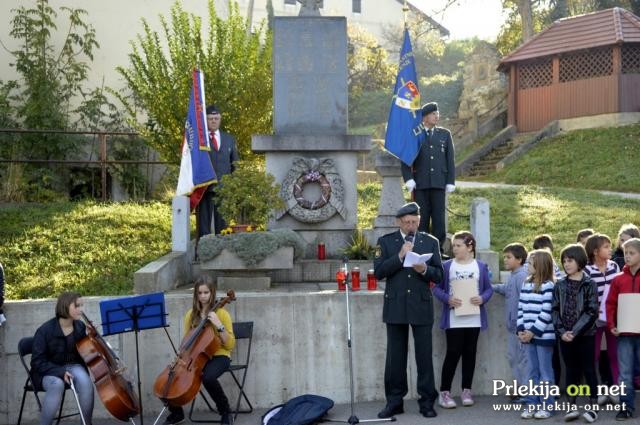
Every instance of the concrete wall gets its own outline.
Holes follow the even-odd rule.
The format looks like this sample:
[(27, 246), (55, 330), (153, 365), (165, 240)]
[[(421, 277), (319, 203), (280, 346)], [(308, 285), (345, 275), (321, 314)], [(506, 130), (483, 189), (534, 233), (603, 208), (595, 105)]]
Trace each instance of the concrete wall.
[[(339, 403), (349, 402), (349, 390), (345, 295), (334, 291), (283, 293), (273, 292), (265, 293), (239, 293), (237, 301), (226, 307), (235, 321), (254, 321), (254, 344), (246, 386), (249, 398), (256, 407), (271, 406), (303, 393), (314, 393), (328, 396)], [(385, 328), (381, 320), (382, 292), (360, 291), (351, 297), (351, 307), (355, 392), (358, 401), (384, 400), (383, 380), (386, 339)], [(55, 300), (7, 302), (4, 308), (9, 321), (0, 328), (0, 409), (0, 424), (16, 423), (25, 377), (17, 352), (19, 338), (33, 334), (38, 326), (53, 315)], [(490, 326), (488, 331), (481, 333), (473, 392), (486, 395), (491, 390), (491, 378), (511, 379), (506, 358), (503, 307), (504, 299), (497, 294), (488, 305)], [(141, 331), (139, 335), (143, 404), (146, 415), (158, 414), (162, 405), (153, 395), (153, 382), (162, 369), (173, 359), (172, 348), (163, 329)], [(182, 315), (191, 304), (190, 289), (165, 295), (171, 326), (167, 329), (176, 346), (182, 338)], [(106, 337), (132, 373), (135, 377), (135, 338), (133, 333)], [(445, 351), (444, 332), (437, 327), (441, 309), (438, 304), (434, 329), (434, 363), (437, 386)], [(99, 302), (102, 298), (86, 297), (84, 310), (90, 318), (99, 323)], [(410, 397), (416, 399), (415, 364), (410, 353)], [(27, 420), (37, 418), (37, 408), (31, 394), (25, 407)], [(109, 417), (100, 402), (96, 400), (95, 417)], [(70, 411), (75, 410), (73, 400), (68, 399), (64, 406)], [(227, 388), (233, 388), (226, 376), (222, 383)], [(459, 370), (452, 388), (459, 388)], [(238, 393), (228, 390), (232, 396)]]

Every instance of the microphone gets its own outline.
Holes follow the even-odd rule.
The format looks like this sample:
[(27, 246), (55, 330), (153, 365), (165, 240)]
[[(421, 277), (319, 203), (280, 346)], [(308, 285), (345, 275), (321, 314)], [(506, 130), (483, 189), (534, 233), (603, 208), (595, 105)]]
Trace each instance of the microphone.
[(414, 233), (415, 232), (411, 231), (405, 236), (405, 241), (408, 242), (413, 243), (414, 239)]
[(348, 261), (348, 256), (344, 255), (342, 259), (343, 264), (342, 269), (344, 270), (345, 276), (345, 284), (349, 285), (348, 284), (349, 280)]

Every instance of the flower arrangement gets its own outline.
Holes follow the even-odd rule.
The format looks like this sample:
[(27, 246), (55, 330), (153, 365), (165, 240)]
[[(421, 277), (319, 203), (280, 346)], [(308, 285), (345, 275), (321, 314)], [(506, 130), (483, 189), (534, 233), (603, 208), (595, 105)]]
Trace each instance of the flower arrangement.
[(276, 183), (273, 175), (266, 173), (262, 165), (243, 161), (239, 161), (234, 172), (223, 176), (217, 190), (216, 204), (225, 220), (230, 223), (251, 225), (252, 229), (265, 229), (269, 217), (273, 214), (275, 210), (284, 208), (284, 201), (279, 197), (280, 186)]
[(234, 233), (222, 235), (207, 235), (201, 238), (199, 243), (198, 252), (199, 256), (202, 261), (206, 261), (215, 257), (224, 249), (234, 253), (249, 267), (254, 266), (282, 247), (289, 246), (294, 247), (294, 258), (300, 258), (304, 253), (306, 244), (302, 237), (292, 230), (288, 229), (280, 229), (266, 232)]

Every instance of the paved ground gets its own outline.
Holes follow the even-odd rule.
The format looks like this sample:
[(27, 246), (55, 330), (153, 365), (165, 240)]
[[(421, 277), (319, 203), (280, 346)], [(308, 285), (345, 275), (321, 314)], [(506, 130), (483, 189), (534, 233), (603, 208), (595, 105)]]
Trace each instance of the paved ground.
[[(517, 185), (498, 183), (484, 182), (466, 181), (456, 180), (456, 186), (464, 188), (517, 188), (522, 186)], [(603, 191), (596, 191), (595, 192), (605, 195), (616, 196), (629, 199), (640, 199), (640, 193), (627, 193), (623, 192)]]
[[(474, 425), (480, 424), (503, 425), (510, 425), (514, 423), (528, 423), (532, 425), (542, 423), (564, 423), (562, 414), (558, 414), (545, 421), (534, 420), (525, 422), (519, 419), (519, 414), (512, 412), (494, 411), (494, 405), (506, 401), (504, 397), (495, 397), (485, 396), (476, 398), (476, 405), (472, 407), (459, 407), (455, 409), (445, 410), (437, 407), (438, 418), (432, 419), (426, 419), (419, 414), (417, 403), (412, 400), (405, 400), (405, 413), (397, 416), (394, 425), (437, 424)], [(356, 404), (354, 408), (355, 414), (362, 423), (368, 422), (372, 419), (377, 419), (377, 412), (384, 406), (383, 402), (366, 402)], [(262, 416), (266, 409), (257, 409), (251, 414), (240, 414), (234, 424), (238, 425), (260, 425)], [(329, 412), (328, 419), (339, 421), (347, 421), (351, 414), (350, 404), (335, 405)], [(601, 412), (598, 424), (623, 423), (614, 421), (616, 412)], [(95, 420), (92, 425), (108, 425), (122, 423), (114, 420)], [(72, 418), (67, 420), (63, 420), (60, 424), (80, 424), (79, 419)], [(148, 412), (144, 420), (145, 425), (152, 425), (154, 420)], [(631, 424), (640, 424), (638, 417), (624, 423)], [(636, 412), (640, 407), (640, 401), (636, 405)], [(581, 419), (573, 423), (586, 423)], [(640, 393), (637, 393), (636, 401), (640, 397)], [(136, 419), (136, 424), (140, 425), (140, 421)], [(216, 419), (216, 415), (212, 415), (212, 419)], [(187, 420), (186, 424), (193, 423)], [(35, 421), (28, 424), (34, 425)]]

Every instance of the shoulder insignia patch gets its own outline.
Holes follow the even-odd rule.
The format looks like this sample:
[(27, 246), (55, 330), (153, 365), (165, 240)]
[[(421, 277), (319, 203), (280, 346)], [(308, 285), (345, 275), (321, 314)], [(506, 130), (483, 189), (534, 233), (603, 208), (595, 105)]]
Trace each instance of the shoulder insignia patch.
[(376, 258), (381, 256), (381, 249), (380, 245), (376, 245), (375, 250), (375, 256)]

